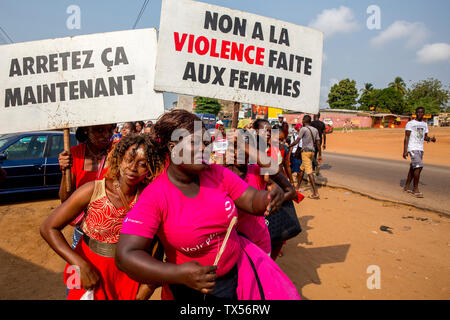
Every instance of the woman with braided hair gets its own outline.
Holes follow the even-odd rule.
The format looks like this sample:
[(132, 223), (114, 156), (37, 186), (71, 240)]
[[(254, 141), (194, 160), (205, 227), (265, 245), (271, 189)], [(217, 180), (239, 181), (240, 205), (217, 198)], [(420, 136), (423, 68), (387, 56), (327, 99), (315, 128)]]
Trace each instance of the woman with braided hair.
[[(156, 286), (145, 284), (141, 285), (116, 268), (114, 259), (116, 248), (125, 215), (135, 204), (144, 187), (162, 170), (163, 159), (159, 158), (149, 137), (131, 134), (122, 138), (108, 157), (109, 169), (104, 178), (86, 183), (80, 187), (48, 217), (41, 226), (41, 234), (54, 251), (68, 262), (64, 275), (64, 279), (69, 288), (68, 300), (79, 300), (89, 290), (93, 290), (94, 300), (141, 299), (148, 299)], [(81, 228), (84, 234), (73, 251), (60, 231), (87, 207), (82, 223)], [(77, 274), (70, 274), (78, 268), (80, 276), (73, 281)]]

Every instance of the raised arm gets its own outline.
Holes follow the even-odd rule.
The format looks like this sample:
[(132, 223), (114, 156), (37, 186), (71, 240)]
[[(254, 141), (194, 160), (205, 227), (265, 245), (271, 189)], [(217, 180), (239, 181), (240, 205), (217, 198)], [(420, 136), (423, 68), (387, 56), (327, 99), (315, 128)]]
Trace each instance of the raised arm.
[[(67, 153), (69, 152), (65, 151), (62, 151), (64, 152), (60, 153), (58, 159), (60, 167), (62, 171), (62, 176), (59, 193), (59, 197), (61, 201), (62, 202), (66, 201), (72, 194), (75, 190), (75, 186), (72, 182), (71, 189), (69, 192), (66, 189), (66, 170), (64, 169), (71, 168), (73, 164), (72, 156)], [(73, 182), (75, 181), (75, 177), (73, 173), (71, 173), (71, 181)]]

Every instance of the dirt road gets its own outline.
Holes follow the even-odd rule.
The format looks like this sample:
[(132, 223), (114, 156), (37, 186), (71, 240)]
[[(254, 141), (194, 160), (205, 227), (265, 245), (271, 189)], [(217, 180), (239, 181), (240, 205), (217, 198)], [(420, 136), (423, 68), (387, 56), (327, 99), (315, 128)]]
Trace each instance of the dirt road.
[[(411, 208), (383, 203), (341, 190), (321, 188), (321, 200), (306, 199), (296, 208), (304, 231), (297, 237), (288, 241), (278, 262), (294, 283), (303, 297), (309, 299), (450, 299), (450, 220), (431, 213)], [(62, 273), (65, 263), (48, 246), (39, 235), (39, 226), (49, 213), (59, 204), (59, 200), (41, 200), (35, 197), (26, 203), (0, 204), (0, 299), (65, 299), (65, 289), (62, 279)], [(368, 290), (366, 284), (369, 275), (365, 272), (370, 265), (378, 265), (381, 271), (381, 289)], [(379, 229), (382, 224), (391, 227), (393, 235)], [(71, 227), (64, 230), (67, 237), (71, 236)], [(159, 299), (158, 292), (152, 299)]]
[(409, 168), (408, 162), (386, 159), (372, 158), (326, 152), (323, 156), (323, 163), (320, 176), (318, 177), (318, 181), (324, 183), (348, 187), (354, 190), (381, 197), (385, 199), (391, 199), (402, 202), (413, 204), (421, 208), (426, 208), (450, 214), (450, 199), (449, 195), (450, 183), (450, 167), (427, 164), (424, 168), (422, 172), (419, 184), (419, 190), (424, 193), (424, 198), (417, 198), (410, 194), (403, 191)]
[[(404, 129), (373, 129), (369, 130), (354, 131), (350, 133), (345, 133), (337, 131), (327, 136), (327, 147), (326, 151), (337, 153), (395, 160), (402, 160), (404, 132)], [(437, 143), (425, 143), (424, 148), (424, 164), (431, 164), (445, 166), (450, 166), (450, 127), (429, 127), (429, 136), (436, 136)], [(404, 160), (406, 165), (409, 162)]]

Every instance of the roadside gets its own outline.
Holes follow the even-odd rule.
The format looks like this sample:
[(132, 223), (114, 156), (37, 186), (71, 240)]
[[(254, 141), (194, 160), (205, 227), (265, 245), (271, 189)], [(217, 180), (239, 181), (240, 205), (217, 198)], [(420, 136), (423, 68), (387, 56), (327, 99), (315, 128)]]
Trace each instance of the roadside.
[[(276, 260), (297, 287), (303, 298), (312, 299), (450, 299), (450, 221), (433, 213), (405, 206), (377, 201), (343, 190), (322, 187), (320, 191), (322, 200), (306, 199), (296, 206), (303, 230), (299, 236), (288, 241), (283, 250), (285, 255)], [(25, 203), (0, 204), (0, 299), (65, 299), (65, 290), (61, 275), (66, 263), (52, 251), (39, 235), (39, 226), (52, 210), (59, 205), (59, 200), (35, 200)], [(366, 284), (369, 275), (366, 271), (369, 265), (378, 265), (381, 271), (381, 289), (368, 290)], [(381, 224), (392, 228), (392, 234), (380, 230)], [(69, 227), (63, 232), (69, 240), (73, 229)], [(151, 299), (160, 299), (158, 290)]]
[[(406, 165), (410, 162), (402, 158), (403, 149), (404, 129), (372, 129), (370, 130), (356, 130), (350, 133), (345, 133), (341, 131), (335, 131), (331, 134), (327, 135), (327, 148), (325, 152), (329, 152), (352, 155), (357, 155), (366, 157), (387, 159), (404, 161)], [(429, 136), (436, 136), (437, 143), (425, 143), (424, 147), (425, 151), (423, 160), (425, 165), (430, 164), (450, 167), (450, 127), (429, 127)]]

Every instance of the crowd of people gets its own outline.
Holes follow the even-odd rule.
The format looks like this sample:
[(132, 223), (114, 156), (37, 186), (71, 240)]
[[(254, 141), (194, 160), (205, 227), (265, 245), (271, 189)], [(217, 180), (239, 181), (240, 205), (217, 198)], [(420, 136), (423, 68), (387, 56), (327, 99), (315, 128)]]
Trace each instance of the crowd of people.
[[(195, 142), (195, 121), (202, 123), (202, 137), (207, 135), (206, 128), (197, 116), (184, 110), (173, 110), (163, 115), (156, 123), (128, 122), (120, 126), (106, 125), (77, 128), (77, 136), (80, 144), (72, 148), (70, 153), (62, 152), (58, 158), (62, 172), (70, 167), (72, 187), (69, 191), (63, 174), (59, 196), (62, 203), (41, 226), (41, 234), (55, 252), (68, 262), (63, 277), (68, 289), (67, 298), (77, 300), (90, 293), (94, 299), (148, 299), (157, 287), (162, 287), (162, 299), (198, 301), (232, 301), (244, 299), (301, 299), (296, 288), (275, 262), (284, 243), (272, 241), (265, 217), (276, 212), (287, 201), (299, 201), (303, 198), (298, 190), (305, 170), (313, 189), (312, 199), (319, 198), (312, 174), (313, 161), (321, 159), (322, 132), (313, 127), (309, 116), (304, 117), (303, 124), (295, 127), (296, 133), (290, 138), (289, 128), (281, 117), (280, 123), (272, 127), (268, 120), (260, 119), (245, 124), (244, 130), (232, 129), (227, 133), (222, 123), (217, 126), (212, 139), (201, 139), (199, 144)], [(234, 147), (230, 158), (219, 161), (211, 144), (224, 140)], [(248, 141), (243, 145), (236, 142), (240, 134), (247, 131), (263, 141), (254, 146)], [(69, 224), (75, 227), (71, 245), (66, 241), (61, 231)], [(173, 141), (174, 132), (180, 128), (189, 134)], [(264, 175), (263, 170), (275, 162), (275, 169)], [(245, 155), (243, 163), (237, 160), (240, 153)], [(297, 173), (297, 185), (294, 186), (293, 173)], [(275, 129), (278, 137), (272, 136)]]

